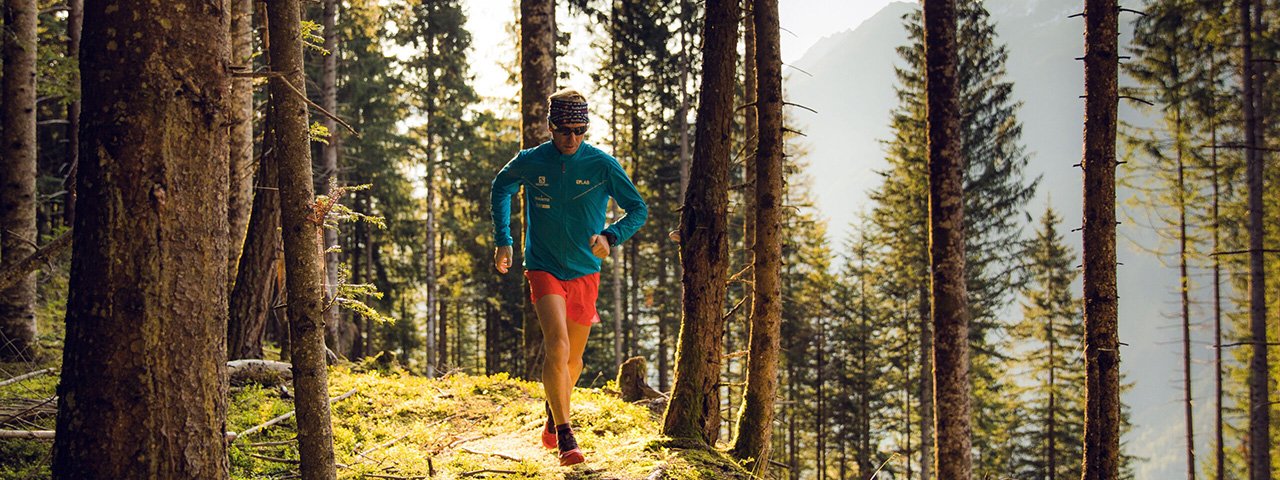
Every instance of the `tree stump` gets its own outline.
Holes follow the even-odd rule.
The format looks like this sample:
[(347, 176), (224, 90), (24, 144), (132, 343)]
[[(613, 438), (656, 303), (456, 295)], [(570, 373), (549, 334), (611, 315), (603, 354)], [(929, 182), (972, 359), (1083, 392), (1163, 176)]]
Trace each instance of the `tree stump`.
[(617, 379), (621, 397), (624, 401), (633, 402), (658, 398), (664, 398), (664, 395), (649, 386), (645, 379), (647, 372), (647, 361), (642, 357), (636, 356), (625, 361), (620, 367)]

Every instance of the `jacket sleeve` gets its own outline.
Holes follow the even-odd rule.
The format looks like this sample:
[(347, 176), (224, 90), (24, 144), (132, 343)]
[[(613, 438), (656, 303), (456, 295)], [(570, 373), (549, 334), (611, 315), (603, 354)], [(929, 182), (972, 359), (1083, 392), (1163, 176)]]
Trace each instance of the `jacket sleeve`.
[(510, 231), (511, 198), (519, 189), (521, 179), (512, 168), (521, 159), (519, 154), (503, 167), (492, 182), (491, 201), (491, 213), (494, 226), (494, 237), (495, 246), (509, 246), (514, 243)]
[(621, 244), (631, 237), (647, 220), (648, 208), (638, 191), (621, 166), (615, 160), (610, 162), (608, 180), (609, 194), (624, 211), (624, 215), (616, 221), (605, 228), (604, 232), (611, 234), (617, 238), (617, 243)]

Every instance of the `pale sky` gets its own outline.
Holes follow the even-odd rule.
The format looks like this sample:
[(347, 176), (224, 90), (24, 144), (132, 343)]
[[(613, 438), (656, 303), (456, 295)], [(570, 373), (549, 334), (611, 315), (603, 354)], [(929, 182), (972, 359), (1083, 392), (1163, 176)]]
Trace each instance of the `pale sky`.
[[(512, 1), (492, 0), (468, 0), (466, 4), (468, 19), (467, 26), (472, 35), (473, 55), (472, 70), (476, 75), (475, 89), (482, 97), (513, 98), (517, 93), (515, 86), (506, 85), (508, 74), (500, 65), (513, 63), (517, 52), (504, 29), (515, 20), (516, 3)], [(892, 1), (889, 0), (779, 0), (782, 56), (784, 62), (793, 62), (799, 59), (807, 49), (823, 37), (854, 28)], [(592, 65), (575, 65), (570, 68), (572, 76), (569, 83), (578, 86), (585, 81), (581, 71), (590, 69)], [(570, 50), (585, 51), (589, 49), (585, 35), (574, 35)], [(563, 25), (559, 27), (571, 31), (589, 26)], [(590, 59), (583, 59), (581, 63), (589, 63)], [(558, 21), (565, 22), (569, 20), (562, 17)]]

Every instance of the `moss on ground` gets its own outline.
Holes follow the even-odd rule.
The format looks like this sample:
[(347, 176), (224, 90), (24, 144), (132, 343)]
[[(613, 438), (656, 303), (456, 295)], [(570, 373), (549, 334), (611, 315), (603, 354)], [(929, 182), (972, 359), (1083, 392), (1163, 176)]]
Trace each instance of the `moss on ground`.
[[(560, 467), (552, 450), (542, 448), (538, 435), (544, 419), (542, 385), (499, 374), (490, 376), (453, 375), (438, 379), (423, 378), (373, 361), (361, 364), (344, 364), (331, 368), (329, 377), (331, 398), (355, 390), (350, 396), (332, 404), (335, 455), (340, 479), (415, 478), (448, 479), (477, 478), (508, 478), (589, 480), (658, 478), (681, 479), (729, 479), (750, 477), (740, 466), (720, 451), (679, 448), (680, 444), (660, 437), (660, 424), (647, 407), (623, 402), (609, 392), (617, 389), (576, 389), (574, 399), (574, 421), (579, 442), (589, 461), (575, 467)], [(232, 479), (267, 479), (288, 477), (297, 471), (296, 418), (292, 418), (237, 439), (228, 450)], [(227, 429), (238, 433), (293, 410), (290, 387), (248, 386), (231, 389)], [(0, 479), (49, 479), (50, 441), (0, 440)], [(17, 399), (48, 398), (54, 394), (58, 377), (49, 375), (0, 389), (0, 405)], [(31, 429), (53, 429), (52, 414), (27, 426)]]

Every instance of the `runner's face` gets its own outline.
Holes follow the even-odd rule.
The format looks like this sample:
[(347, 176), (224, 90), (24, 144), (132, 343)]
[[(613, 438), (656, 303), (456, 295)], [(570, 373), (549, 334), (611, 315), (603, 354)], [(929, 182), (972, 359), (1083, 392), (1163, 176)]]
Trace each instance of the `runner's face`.
[(551, 127), (553, 142), (557, 149), (564, 155), (573, 155), (584, 140), (587, 127), (587, 123), (570, 123)]

